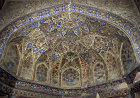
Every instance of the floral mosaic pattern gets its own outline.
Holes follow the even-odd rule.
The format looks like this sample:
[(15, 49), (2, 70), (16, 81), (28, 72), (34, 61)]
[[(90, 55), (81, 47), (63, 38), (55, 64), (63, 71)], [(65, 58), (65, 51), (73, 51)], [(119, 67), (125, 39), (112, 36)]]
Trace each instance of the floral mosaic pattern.
[(42, 64), (38, 66), (36, 74), (37, 74), (37, 77), (38, 81), (39, 81), (43, 82), (47, 80), (47, 68), (45, 67), (46, 66)]
[[(95, 78), (96, 82), (101, 82), (106, 80), (105, 77), (105, 73), (104, 66), (101, 64), (97, 64), (94, 70)], [(99, 70), (100, 70), (100, 71), (99, 72)]]
[[(75, 12), (81, 13), (86, 15), (90, 15), (91, 16), (100, 18), (118, 25), (119, 27), (125, 29), (128, 34), (128, 36), (129, 34), (131, 39), (132, 37), (133, 43), (139, 44), (138, 35), (137, 29), (129, 22), (126, 20), (125, 20), (118, 16), (116, 17), (111, 13), (107, 12), (107, 13), (101, 10), (96, 10), (98, 9), (94, 8), (83, 6), (76, 4), (71, 4), (70, 7), (70, 11)], [(1, 40), (3, 40), (3, 42), (1, 42), (1, 55), (8, 37), (9, 37), (11, 33), (15, 31), (17, 29), (28, 23), (36, 20), (39, 19), (55, 14), (63, 12), (68, 11), (68, 7), (67, 4), (63, 4), (52, 8), (45, 9), (41, 11), (34, 13), (31, 14), (21, 18), (22, 19), (19, 19), (11, 24), (2, 31), (0, 32), (4, 32), (1, 35)], [(139, 48), (137, 48), (136, 51), (137, 53), (139, 50)]]
[(79, 81), (79, 74), (76, 70), (72, 69), (69, 69), (65, 71), (62, 76), (63, 76), (63, 82), (64, 80), (66, 84), (69, 85), (74, 85), (78, 83)]

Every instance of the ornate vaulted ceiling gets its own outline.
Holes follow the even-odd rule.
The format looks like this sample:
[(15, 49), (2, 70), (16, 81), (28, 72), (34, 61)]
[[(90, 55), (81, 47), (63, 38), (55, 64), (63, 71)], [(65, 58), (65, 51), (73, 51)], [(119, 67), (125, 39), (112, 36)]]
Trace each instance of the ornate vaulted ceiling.
[(56, 87), (83, 87), (92, 86), (96, 84), (103, 83), (110, 80), (116, 80), (121, 78), (127, 70), (131, 69), (132, 65), (136, 65), (136, 61), (133, 50), (131, 44), (129, 40), (121, 30), (111, 24), (100, 19), (95, 18), (74, 12), (68, 15), (67, 12), (64, 12), (59, 14), (53, 15), (50, 17), (45, 18), (26, 25), (20, 29), (15, 32), (8, 40), (7, 45), (3, 59), (3, 65), (10, 73), (17, 74), (24, 79), (32, 80), (39, 83), (48, 85)]
[[(123, 88), (117, 86), (124, 83), (123, 76), (131, 71), (136, 67), (140, 57), (139, 36), (138, 29), (131, 23), (129, 21), (122, 18), (109, 12), (108, 12), (87, 6), (76, 4), (70, 2), (70, 3), (63, 4), (41, 10), (31, 13), (19, 18), (11, 23), (2, 30), (0, 36), (0, 63), (1, 67), (9, 73), (13, 75), (13, 77), (6, 73), (6, 75), (0, 68), (0, 72), (2, 72), (2, 77), (12, 77), (5, 83), (9, 83), (13, 87), (17, 89), (12, 91), (16, 94), (17, 90), (22, 93), (21, 89), (23, 90), (35, 92), (43, 94), (70, 96), (80, 96), (84, 93), (88, 93), (93, 94), (107, 92), (111, 89), (115, 90)], [(1, 78), (2, 81), (7, 81), (5, 78)], [(12, 80), (11, 84), (8, 82)], [(125, 85), (126, 89), (128, 87)]]

